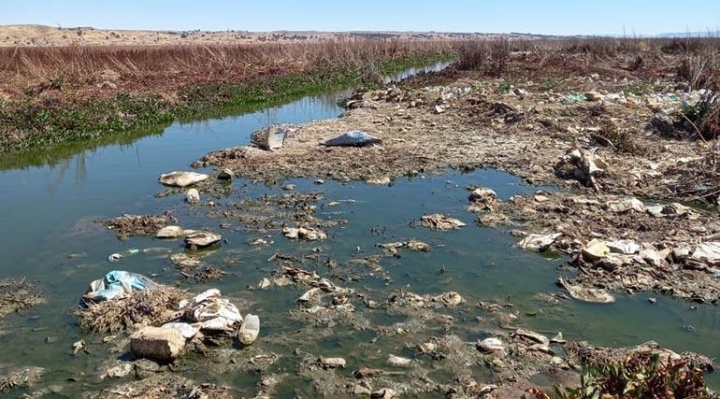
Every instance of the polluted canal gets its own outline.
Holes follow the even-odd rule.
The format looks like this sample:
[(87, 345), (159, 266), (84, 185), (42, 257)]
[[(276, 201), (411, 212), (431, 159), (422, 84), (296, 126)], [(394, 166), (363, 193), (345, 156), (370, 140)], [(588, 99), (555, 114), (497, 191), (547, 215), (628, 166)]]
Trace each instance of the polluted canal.
[[(571, 378), (549, 370), (549, 363), (571, 370), (561, 339), (609, 347), (636, 346), (652, 340), (677, 352), (694, 351), (713, 358), (719, 355), (720, 324), (715, 306), (690, 303), (653, 293), (626, 294), (615, 292), (616, 302), (606, 304), (582, 302), (563, 295), (555, 280), (572, 273), (559, 267), (568, 262), (563, 256), (544, 256), (518, 248), (513, 226), (483, 227), (475, 223), (476, 215), (468, 211), (468, 187), (490, 187), (500, 200), (557, 188), (533, 186), (514, 176), (497, 170), (422, 172), (384, 184), (312, 178), (275, 178), (271, 185), (238, 178), (220, 181), (212, 167), (190, 168), (189, 164), (216, 149), (250, 144), (251, 133), (278, 123), (300, 124), (315, 120), (335, 118), (345, 110), (335, 104), (348, 93), (310, 98), (248, 114), (198, 122), (173, 124), (160, 135), (148, 136), (126, 145), (114, 145), (88, 150), (48, 165), (19, 167), (0, 172), (0, 227), (4, 232), (1, 277), (30, 282), (43, 299), (36, 306), (10, 314), (0, 321), (0, 365), (3, 375), (14, 376), (17, 387), (2, 394), (12, 398), (31, 393), (53, 397), (113, 397), (133, 392), (152, 397), (191, 395), (194, 388), (213, 397), (311, 397), (319, 391), (334, 398), (374, 392), (377, 397), (391, 397), (395, 390), (416, 397), (435, 397), (474, 379), (481, 387), (513, 374), (544, 388)], [(90, 283), (115, 270), (141, 274), (190, 298), (214, 287), (245, 317), (250, 314), (259, 316), (260, 334), (252, 345), (239, 344), (235, 334), (207, 335), (190, 343), (170, 367), (132, 359), (128, 332), (116, 331), (95, 332), (82, 329), (75, 312)], [(157, 239), (151, 224), (145, 236), (110, 230), (103, 222), (126, 214), (165, 216), (161, 224), (221, 234), (220, 242), (207, 248), (188, 248), (182, 239)], [(478, 341), (496, 337), (507, 352), (518, 331), (532, 331), (551, 338), (563, 334), (538, 354), (504, 358), (490, 356)], [(208, 173), (213, 182), (201, 185), (199, 202), (187, 203), (184, 189), (167, 188), (158, 183), (158, 176), (175, 170)], [(422, 215), (443, 214), (466, 225), (446, 231), (422, 227)], [(318, 230), (295, 239), (291, 228), (309, 224)], [(707, 382), (716, 389), (720, 383), (711, 373)], [(368, 384), (362, 374), (374, 376)]]

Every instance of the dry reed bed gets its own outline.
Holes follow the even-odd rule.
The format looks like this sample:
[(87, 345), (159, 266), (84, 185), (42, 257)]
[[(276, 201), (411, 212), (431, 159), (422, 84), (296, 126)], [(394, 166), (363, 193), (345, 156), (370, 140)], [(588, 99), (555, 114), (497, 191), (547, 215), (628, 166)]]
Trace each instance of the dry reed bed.
[(11, 97), (23, 95), (33, 86), (44, 85), (63, 90), (94, 87), (106, 81), (138, 91), (154, 90), (158, 85), (176, 87), (180, 85), (247, 81), (265, 75), (307, 71), (312, 69), (331, 70), (370, 68), (381, 62), (403, 59), (450, 51), (450, 43), (439, 41), (409, 41), (349, 40), (316, 43), (197, 45), (143, 46), (88, 46), (0, 48), (0, 91)]

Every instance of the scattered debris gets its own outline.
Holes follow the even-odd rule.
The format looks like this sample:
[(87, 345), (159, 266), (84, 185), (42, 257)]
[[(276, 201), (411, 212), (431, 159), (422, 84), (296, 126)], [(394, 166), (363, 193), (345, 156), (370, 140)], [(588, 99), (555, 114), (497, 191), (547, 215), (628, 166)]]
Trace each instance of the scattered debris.
[(113, 230), (119, 239), (124, 240), (132, 236), (141, 235), (154, 235), (165, 226), (176, 221), (170, 214), (166, 213), (161, 215), (136, 215), (126, 214), (103, 222), (109, 229)]
[(327, 234), (319, 229), (302, 227), (298, 228), (287, 227), (283, 228), (283, 233), (286, 238), (293, 239), (301, 239), (310, 241), (323, 240), (327, 238)]

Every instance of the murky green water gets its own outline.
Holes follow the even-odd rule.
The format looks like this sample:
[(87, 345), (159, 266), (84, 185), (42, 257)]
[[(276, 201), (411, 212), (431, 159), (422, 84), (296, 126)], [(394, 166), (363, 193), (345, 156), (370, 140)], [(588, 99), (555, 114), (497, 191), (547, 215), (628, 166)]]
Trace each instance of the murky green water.
[[(403, 289), (422, 294), (455, 290), (471, 303), (500, 299), (512, 303), (522, 316), (517, 324), (548, 333), (562, 331), (568, 340), (586, 340), (597, 345), (624, 346), (654, 340), (677, 351), (693, 350), (711, 357), (720, 357), (720, 323), (716, 307), (676, 301), (653, 294), (621, 295), (614, 305), (597, 305), (575, 302), (549, 305), (534, 298), (535, 294), (556, 292), (555, 282), (562, 259), (551, 260), (516, 249), (508, 228), (491, 229), (474, 226), (474, 215), (466, 211), (468, 184), (492, 187), (503, 198), (538, 190), (505, 173), (488, 170), (398, 180), (391, 186), (369, 186), (362, 183), (313, 185), (312, 180), (299, 179), (283, 182), (297, 185), (296, 192), (322, 192), (318, 213), (322, 218), (347, 218), (347, 224), (328, 229), (329, 239), (319, 244), (287, 241), (278, 231), (269, 234), (275, 245), (257, 250), (246, 243), (260, 235), (240, 229), (232, 220), (206, 218), (207, 207), (190, 208), (179, 194), (157, 199), (154, 195), (164, 189), (157, 183), (158, 174), (176, 170), (187, 170), (189, 163), (211, 150), (248, 143), (249, 133), (273, 123), (297, 123), (335, 117), (342, 111), (335, 105), (339, 96), (316, 97), (246, 115), (168, 127), (162, 135), (149, 136), (126, 145), (114, 145), (80, 153), (64, 160), (50, 158), (53, 166), (29, 167), (0, 171), (0, 228), (3, 232), (0, 277), (25, 277), (37, 283), (47, 302), (25, 313), (6, 317), (0, 341), (0, 364), (41, 366), (50, 370), (43, 383), (70, 385), (61, 393), (69, 397), (119, 381), (96, 382), (97, 366), (109, 356), (100, 336), (81, 334), (71, 313), (90, 281), (102, 277), (108, 270), (121, 269), (152, 275), (158, 282), (181, 285), (195, 292), (216, 286), (229, 296), (242, 298), (250, 302), (250, 311), (261, 316), (263, 327), (259, 344), (277, 352), (292, 348), (269, 344), (273, 337), (293, 334), (303, 323), (286, 319), (301, 291), (291, 287), (259, 291), (247, 290), (278, 267), (266, 260), (275, 252), (306, 256), (319, 247), (323, 257), (331, 256), (342, 264), (363, 256), (382, 253), (374, 244), (413, 238), (432, 244), (430, 253), (401, 252), (402, 258), (385, 258), (380, 262), (390, 281), (379, 275), (346, 285), (375, 291), (379, 297)], [(122, 243), (95, 221), (125, 213), (143, 214), (160, 213), (171, 209), (186, 229), (208, 227), (220, 232), (228, 241), (204, 260), (232, 274), (218, 282), (196, 285), (185, 283), (168, 259), (139, 254), (112, 265), (106, 259), (108, 254), (132, 248), (165, 247), (175, 252), (184, 251), (176, 242), (137, 237)], [(326, 356), (347, 356), (349, 372), (362, 365), (382, 365), (382, 360), (364, 359), (362, 345), (374, 338), (370, 333), (332, 334), (309, 340), (303, 349)], [(410, 226), (422, 214), (441, 212), (465, 221), (469, 225), (459, 231), (435, 232)], [(241, 199), (284, 193), (281, 189), (234, 180), (230, 197), (218, 200), (219, 207)], [(210, 376), (189, 366), (188, 374), (232, 384), (254, 396), (255, 375), (241, 376), (232, 373)], [(72, 356), (71, 343), (84, 338), (92, 355)], [(403, 317), (367, 314), (374, 322), (391, 324)], [(279, 390), (279, 397), (292, 397), (292, 380)], [(345, 199), (356, 200), (333, 208), (323, 207), (327, 202)], [(329, 271), (317, 266), (324, 274), (353, 275), (353, 270)], [(276, 366), (292, 373), (293, 361), (285, 359)], [(474, 314), (457, 314), (458, 319), (473, 324)], [(720, 388), (720, 380), (710, 375), (709, 383)], [(651, 295), (658, 298), (656, 305), (646, 302)], [(231, 223), (231, 228), (220, 229), (220, 223)], [(468, 332), (468, 342), (480, 337)], [(79, 378), (80, 382), (67, 383), (69, 377)], [(69, 259), (68, 254), (83, 254)]]

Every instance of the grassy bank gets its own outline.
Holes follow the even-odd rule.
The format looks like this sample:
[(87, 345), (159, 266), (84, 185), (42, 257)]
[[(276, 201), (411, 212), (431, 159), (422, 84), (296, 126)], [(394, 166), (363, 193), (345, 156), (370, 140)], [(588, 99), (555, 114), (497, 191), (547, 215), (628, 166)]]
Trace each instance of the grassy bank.
[[(113, 75), (105, 69), (117, 54), (117, 49), (110, 49), (113, 57), (101, 52), (94, 57), (105, 57), (104, 61), (85, 60), (85, 67), (73, 64), (75, 59), (64, 53), (72, 50), (46, 49), (57, 54), (54, 58), (34, 48), (34, 61), (14, 65), (16, 82), (20, 80), (19, 75), (38, 69), (38, 63), (55, 61), (65, 65), (73, 75), (58, 71), (26, 87), (22, 95), (0, 101), (0, 153), (10, 154), (38, 149), (46, 150), (75, 143), (85, 143), (91, 147), (116, 141), (119, 136), (143, 128), (166, 125), (173, 120), (191, 120), (249, 111), (337, 88), (372, 83), (382, 76), (411, 67), (449, 59), (451, 52), (437, 43), (392, 45), (357, 40), (342, 47), (324, 45), (309, 52), (308, 47), (290, 46), (284, 54), (282, 45), (267, 45), (264, 60), (269, 54), (281, 58), (282, 67), (270, 72), (251, 67), (244, 73), (237, 73), (237, 64), (223, 73), (217, 69), (217, 58), (211, 64), (189, 64), (180, 56), (197, 55), (198, 48), (168, 49), (168, 57), (163, 63), (157, 55), (158, 47), (145, 52), (124, 54), (127, 61), (131, 56), (147, 62), (136, 67), (147, 72), (125, 75), (114, 75), (114, 82), (105, 81), (99, 84), (90, 84), (98, 74)], [(184, 67), (184, 76), (171, 80), (171, 66)], [(157, 69), (151, 73), (153, 62)], [(239, 52), (236, 57), (248, 56)], [(297, 52), (305, 47), (306, 53)], [(70, 57), (65, 61), (60, 55)]]

